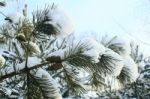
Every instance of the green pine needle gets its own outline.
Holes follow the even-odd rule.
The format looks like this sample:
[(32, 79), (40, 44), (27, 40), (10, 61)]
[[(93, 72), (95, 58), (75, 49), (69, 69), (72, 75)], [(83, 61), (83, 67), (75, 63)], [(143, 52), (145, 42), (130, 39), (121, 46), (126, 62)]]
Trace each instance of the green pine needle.
[(85, 55), (83, 55), (83, 53), (84, 51), (89, 49), (87, 45), (78, 43), (77, 45), (69, 48), (70, 49), (66, 51), (64, 56), (65, 56), (64, 60), (62, 61), (67, 61), (67, 63), (76, 67), (76, 66), (85, 69), (83, 70), (91, 71), (95, 71), (94, 68), (96, 64), (92, 63), (92, 57)]
[[(37, 11), (33, 13), (33, 20), (34, 26), (36, 31), (39, 31), (35, 33), (41, 34), (39, 33), (41, 33), (49, 35), (55, 35), (59, 33), (59, 31), (53, 24), (49, 23), (53, 21), (54, 20), (50, 17), (49, 13), (49, 9), (50, 11), (49, 7), (50, 6), (47, 7), (43, 10), (37, 10)], [(59, 24), (58, 25), (59, 27)]]
[(106, 86), (105, 81), (105, 80), (102, 76), (95, 72), (95, 74), (94, 72), (90, 79), (89, 81), (91, 86), (92, 85), (93, 88), (98, 91), (102, 89), (102, 88)]
[(69, 92), (73, 95), (80, 95), (86, 92), (86, 90), (82, 85), (82, 83), (81, 83), (79, 78), (76, 76), (78, 75), (76, 75), (66, 68), (64, 69), (65, 79), (69, 88)]

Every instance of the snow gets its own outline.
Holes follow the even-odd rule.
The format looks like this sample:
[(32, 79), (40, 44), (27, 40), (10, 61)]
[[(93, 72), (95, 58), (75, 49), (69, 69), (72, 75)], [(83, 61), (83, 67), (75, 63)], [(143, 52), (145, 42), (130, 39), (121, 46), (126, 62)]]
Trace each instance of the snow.
[[(1, 70), (0, 74), (1, 76), (7, 74), (14, 72), (18, 72), (26, 67), (25, 66), (26, 61), (24, 61), (21, 63), (16, 65), (15, 67), (16, 71), (15, 71), (13, 66), (10, 67), (6, 67), (2, 69)], [(28, 67), (32, 67), (41, 63), (41, 59), (40, 59), (36, 57), (28, 57), (27, 67), (28, 65)]]
[(2, 44), (1, 42), (0, 47), (0, 51), (2, 49), (6, 49), (7, 48), (6, 44)]
[(71, 17), (71, 16), (68, 15), (63, 9), (59, 7), (54, 5), (54, 6), (52, 9), (50, 5), (50, 7), (49, 10), (50, 8), (49, 17), (52, 18), (52, 22), (49, 22), (54, 25), (58, 28), (59, 31), (60, 29), (60, 33), (55, 36), (60, 37), (65, 37), (69, 35), (74, 32), (74, 23)]
[(58, 50), (53, 52), (48, 55), (48, 57), (55, 56), (60, 56), (61, 59), (64, 59), (64, 57), (66, 49), (60, 49)]
[(81, 40), (81, 44), (82, 42), (85, 46), (86, 45), (90, 48), (92, 48), (88, 50), (83, 53), (83, 54), (88, 56), (93, 57), (94, 62), (93, 60), (94, 63), (98, 63), (99, 61), (100, 56), (104, 54), (105, 52), (105, 47), (103, 45), (92, 38), (86, 37), (88, 38), (84, 38)]
[(12, 20), (12, 22), (7, 21), (9, 20), (6, 21), (10, 24), (12, 24), (12, 23), (17, 25), (17, 23), (18, 25), (20, 21), (21, 22), (24, 18), (23, 14), (22, 14), (18, 12), (12, 12), (14, 13), (9, 13), (7, 16), (8, 18)]
[(85, 37), (87, 38), (84, 38), (80, 40), (81, 42), (82, 43), (86, 45), (89, 45), (87, 46), (93, 49), (98, 50), (101, 56), (105, 51), (105, 47), (99, 42), (94, 39), (95, 38), (89, 37)]
[[(32, 42), (29, 42), (29, 49), (32, 53), (39, 54), (41, 53), (41, 51), (36, 43)], [(27, 46), (28, 44), (28, 42), (23, 43)]]
[[(122, 86), (119, 81), (120, 80), (116, 79), (117, 78), (110, 75), (107, 75), (106, 79), (105, 77), (105, 83), (108, 84), (106, 85), (110, 87), (111, 85), (111, 90), (118, 90), (122, 88)], [(105, 90), (105, 89), (104, 88), (104, 90)]]
[(3, 67), (5, 63), (5, 61), (4, 57), (0, 55), (0, 67)]
[(83, 94), (84, 99), (88, 99), (95, 98), (93, 99), (98, 98), (97, 92), (95, 91), (89, 91), (85, 94)]
[(122, 53), (119, 54), (122, 56), (129, 56), (131, 53), (131, 49), (130, 42), (125, 41), (124, 39), (120, 38), (121, 39), (117, 39), (115, 43), (118, 43), (116, 42), (120, 43), (124, 50)]
[(1, 55), (8, 58), (12, 58), (12, 60), (15, 56), (16, 57), (18, 56), (14, 53), (9, 51), (7, 51), (3, 49), (1, 49), (0, 52)]
[(128, 70), (129, 68), (129, 71), (131, 75), (131, 79), (134, 81), (136, 81), (136, 79), (137, 79), (139, 75), (138, 71), (138, 67), (134, 61), (130, 56), (128, 56), (124, 58), (124, 68), (125, 66)]
[[(130, 46), (130, 40), (127, 40), (126, 38), (123, 37), (120, 37), (120, 36), (119, 37), (118, 36), (113, 37), (111, 36), (110, 38), (109, 36), (106, 36), (104, 40), (106, 41), (104, 43), (108, 42), (107, 43), (110, 42), (110, 44), (119, 44), (120, 47), (122, 47), (124, 50), (123, 52), (119, 53), (120, 55), (124, 57), (129, 56), (131, 54), (131, 46)], [(110, 42), (111, 41), (111, 42)]]
[(85, 38), (81, 40), (80, 41), (76, 40), (73, 45), (67, 47), (63, 49), (60, 49), (49, 54), (48, 57), (55, 56), (60, 56), (62, 60), (63, 59), (66, 58), (64, 56), (66, 51), (68, 51), (70, 47), (74, 47), (79, 45), (77, 44), (82, 44), (86, 46), (87, 44), (87, 50), (85, 47), (85, 51), (81, 54), (89, 56), (93, 58), (93, 63), (95, 63), (99, 62), (99, 60), (100, 56), (104, 54), (105, 52), (105, 48), (102, 44), (97, 42), (97, 41), (92, 38)]
[[(99, 60), (100, 56), (104, 54), (105, 52), (105, 47), (101, 44), (99, 43), (95, 40), (91, 38), (85, 38), (80, 41), (76, 41), (71, 47), (74, 47), (78, 45), (79, 44), (87, 45), (88, 48), (90, 48), (86, 50), (81, 54), (89, 56), (93, 58), (93, 62), (95, 63), (99, 62)], [(69, 50), (70, 47), (67, 47), (63, 49), (60, 49), (49, 54), (48, 57), (55, 56), (60, 56), (62, 60), (63, 59), (64, 59), (65, 52)]]
[(130, 42), (121, 37), (117, 37), (112, 43), (117, 43), (121, 44), (121, 48), (122, 46), (124, 50), (121, 54), (120, 52), (120, 55), (126, 57), (124, 56), (129, 56), (131, 53), (131, 49)]
[(107, 49), (105, 53), (105, 55), (107, 55), (113, 58), (111, 61), (111, 66), (113, 67), (112, 70), (112, 74), (110, 75), (117, 77), (120, 73), (124, 65), (124, 62), (122, 57), (118, 54), (112, 50), (111, 49)]
[[(54, 86), (55, 84), (55, 87), (59, 87), (60, 86), (50, 75), (47, 71), (41, 68), (39, 68), (34, 75), (35, 76), (40, 78), (45, 77), (49, 79)], [(35, 72), (30, 72), (33, 74)]]
[[(27, 67), (28, 65), (28, 67), (32, 67), (36, 65), (41, 63), (41, 59), (40, 59), (36, 57), (28, 57)], [(26, 61), (23, 61), (23, 62), (17, 65), (16, 64), (16, 69), (19, 70), (20, 70), (26, 67), (25, 66)]]
[(17, 50), (18, 50), (19, 55), (22, 57), (24, 56), (24, 49), (22, 48), (20, 43), (18, 43), (18, 41), (13, 39), (12, 42), (13, 44), (14, 42), (14, 46), (15, 45)]
[[(51, 98), (55, 98), (55, 99), (62, 99), (62, 97), (61, 94), (59, 93), (60, 90), (59, 89), (58, 87), (59, 87), (58, 83), (50, 76), (50, 74), (45, 70), (41, 68), (39, 68), (35, 73), (34, 72), (31, 72), (34, 76), (41, 78), (41, 79), (47, 79), (49, 84), (50, 83), (51, 86), (53, 89), (56, 89), (52, 91), (52, 93), (48, 93), (48, 96), (50, 96)], [(41, 81), (39, 80), (38, 82), (40, 83), (40, 82), (42, 82), (42, 80)], [(47, 90), (47, 89), (43, 89), (43, 90)], [(42, 86), (43, 86), (43, 85)], [(49, 90), (49, 89), (48, 90)], [(45, 93), (46, 94), (46, 93)]]
[(6, 95), (10, 96), (12, 92), (12, 90), (4, 87), (0, 86), (0, 91), (5, 92)]
[(94, 63), (98, 63), (99, 61), (99, 52), (96, 50), (92, 49), (88, 51), (86, 51), (82, 54), (85, 55), (92, 57), (92, 59)]

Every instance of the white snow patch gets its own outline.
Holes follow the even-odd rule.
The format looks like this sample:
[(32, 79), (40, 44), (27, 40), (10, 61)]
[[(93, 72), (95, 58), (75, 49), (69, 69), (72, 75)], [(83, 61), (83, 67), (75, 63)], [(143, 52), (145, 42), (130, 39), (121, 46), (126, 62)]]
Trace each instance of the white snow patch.
[(0, 91), (3, 91), (6, 95), (10, 96), (12, 92), (12, 90), (5, 87), (0, 87)]
[[(27, 66), (30, 67), (34, 66), (41, 63), (41, 59), (40, 59), (36, 57), (28, 57), (28, 59)], [(17, 71), (18, 70), (20, 70), (26, 67), (25, 66), (26, 61), (25, 61), (21, 63), (16, 66)]]
[[(18, 72), (26, 67), (25, 66), (26, 61), (25, 61), (21, 63), (16, 65), (15, 67), (16, 71), (15, 71), (13, 66), (9, 67), (4, 67), (6, 68), (1, 69), (1, 73), (0, 71), (1, 75), (0, 73), (1, 76), (7, 74), (14, 72)], [(40, 59), (36, 57), (29, 57), (28, 60), (27, 65), (28, 67), (32, 67), (41, 63), (41, 59)]]
[(20, 21), (21, 23), (24, 18), (23, 14), (22, 14), (18, 12), (12, 12), (14, 13), (10, 13), (6, 16), (13, 21), (12, 22), (12, 23), (11, 22), (7, 21), (10, 25), (11, 24), (14, 23), (12, 24), (17, 24), (15, 25), (19, 24)]
[(125, 39), (121, 37), (117, 37), (112, 43), (117, 43), (121, 44), (121, 47), (125, 50), (121, 53), (119, 53), (120, 55), (125, 57), (130, 55), (131, 53), (131, 49), (130, 42)]
[(124, 65), (124, 62), (122, 56), (121, 56), (112, 50), (111, 49), (107, 49), (105, 53), (105, 55), (107, 55), (111, 57), (112, 57), (112, 59), (110, 63), (113, 68), (112, 69), (112, 74), (111, 75), (116, 77), (117, 76), (119, 75)]
[(97, 42), (97, 41), (92, 38), (85, 38), (81, 40), (81, 44), (82, 43), (86, 45), (90, 48), (91, 48), (91, 49), (84, 52), (83, 54), (88, 56), (93, 57), (94, 62), (93, 60), (93, 62), (95, 63), (99, 62), (99, 60), (100, 56), (104, 54), (105, 52), (105, 48), (102, 44)]
[[(41, 68), (39, 69), (38, 69), (34, 75), (35, 76), (41, 78), (44, 76), (45, 77), (49, 79), (54, 86), (55, 84), (55, 87), (60, 87), (60, 84), (59, 86), (58, 82), (55, 81), (50, 75), (47, 71)], [(33, 73), (32, 71), (31, 73)]]
[(111, 89), (114, 90), (118, 90), (122, 88), (122, 85), (121, 85), (119, 80), (117, 78), (110, 75), (107, 75), (106, 79), (105, 77), (105, 84), (106, 82), (107, 86), (111, 86)]
[(99, 52), (97, 50), (93, 49), (92, 49), (88, 51), (86, 51), (82, 54), (89, 56), (93, 58), (93, 62), (96, 63), (100, 62), (99, 61)]
[(131, 75), (131, 79), (134, 81), (136, 81), (136, 79), (137, 79), (139, 75), (138, 71), (138, 67), (134, 61), (130, 56), (126, 56), (128, 57), (124, 57), (124, 68), (125, 66), (128, 70), (129, 68), (129, 71)]
[(96, 92), (97, 91), (88, 91), (87, 94), (83, 94), (84, 99), (85, 99), (98, 98), (98, 96)]
[(66, 49), (60, 49), (58, 50), (53, 52), (48, 55), (48, 57), (55, 56), (60, 56), (61, 59), (64, 59), (64, 56)]
[(70, 16), (61, 8), (57, 6), (54, 6), (52, 9), (50, 6), (49, 10), (50, 8), (49, 17), (53, 19), (52, 20), (50, 23), (57, 27), (60, 32), (61, 33), (55, 36), (59, 37), (65, 37), (69, 35), (74, 32), (74, 23), (71, 17), (72, 16)]
[(4, 56), (8, 57), (9, 58), (13, 58), (18, 56), (14, 53), (3, 49), (1, 49), (0, 52), (1, 55)]
[(55, 88), (55, 92), (51, 93), (52, 94), (48, 93), (50, 97), (55, 97), (55, 99), (62, 99), (62, 97), (60, 93), (58, 92), (60, 91), (59, 88), (60, 85), (55, 81), (47, 71), (41, 68), (39, 69), (35, 72), (33, 71), (31, 72), (33, 75), (42, 79), (43, 77), (43, 79), (47, 79), (53, 88), (54, 90)]
[(112, 37), (111, 35), (111, 37), (107, 36), (104, 38), (104, 43), (106, 43), (110, 42), (110, 44), (117, 44), (124, 49), (124, 51), (120, 53), (119, 54), (124, 57), (129, 56), (131, 53), (131, 49), (130, 42), (131, 44), (130, 40), (124, 39), (126, 38), (122, 37), (118, 36), (120, 37), (116, 36)]

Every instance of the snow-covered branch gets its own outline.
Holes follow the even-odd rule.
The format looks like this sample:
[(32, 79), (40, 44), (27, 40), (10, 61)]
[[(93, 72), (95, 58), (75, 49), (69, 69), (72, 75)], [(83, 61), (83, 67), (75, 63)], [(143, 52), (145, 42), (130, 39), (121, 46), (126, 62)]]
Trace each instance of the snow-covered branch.
[(13, 76), (16, 75), (23, 73), (25, 73), (27, 71), (27, 69), (29, 69), (28, 70), (32, 70), (46, 65), (50, 63), (50, 62), (39, 63), (41, 62), (40, 59), (39, 59), (36, 57), (29, 57), (28, 62), (27, 66), (28, 64), (28, 68), (27, 68), (26, 70), (25, 65), (25, 61), (20, 64), (16, 65), (15, 69), (14, 67), (6, 67), (2, 69), (1, 68), (0, 77), (0, 81), (4, 80), (5, 79)]

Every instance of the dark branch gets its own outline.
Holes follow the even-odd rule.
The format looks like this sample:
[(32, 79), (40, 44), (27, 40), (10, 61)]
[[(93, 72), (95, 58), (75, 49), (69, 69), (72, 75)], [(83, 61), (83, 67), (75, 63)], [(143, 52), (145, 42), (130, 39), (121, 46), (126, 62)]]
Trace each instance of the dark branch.
[(23, 69), (18, 71), (14, 71), (10, 73), (6, 74), (0, 76), (0, 81), (4, 80), (5, 79), (19, 74), (26, 73), (27, 70), (29, 70), (29, 71), (43, 66), (51, 63), (49, 62), (45, 62), (37, 65), (35, 65), (31, 67), (26, 68), (28, 69), (24, 68)]

